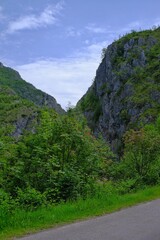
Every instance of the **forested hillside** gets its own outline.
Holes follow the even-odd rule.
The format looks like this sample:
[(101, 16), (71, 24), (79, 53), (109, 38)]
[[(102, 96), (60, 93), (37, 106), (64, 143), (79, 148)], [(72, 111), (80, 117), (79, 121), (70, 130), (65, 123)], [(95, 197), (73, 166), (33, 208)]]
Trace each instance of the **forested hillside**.
[(6, 86), (10, 88), (15, 91), (16, 94), (22, 98), (28, 100), (38, 106), (42, 107), (44, 106), (55, 109), (56, 111), (57, 112), (61, 114), (65, 112), (64, 111), (61, 107), (56, 101), (55, 98), (47, 94), (42, 91), (37, 89), (31, 84), (22, 79), (19, 73), (16, 71), (8, 67), (3, 66), (2, 62), (0, 65), (0, 86)]
[(41, 205), (49, 203), (55, 203), (86, 196), (94, 192), (94, 185), (97, 180), (101, 178), (106, 167), (112, 156), (112, 154), (105, 142), (94, 137), (87, 126), (86, 121), (80, 112), (75, 113), (70, 108), (67, 114), (64, 114), (64, 110), (57, 104), (54, 98), (35, 88), (30, 84), (21, 79), (20, 75), (12, 69), (5, 67), (1, 63), (0, 72), (0, 189), (0, 199), (1, 203), (6, 202), (9, 206), (13, 203), (23, 207), (36, 208)]

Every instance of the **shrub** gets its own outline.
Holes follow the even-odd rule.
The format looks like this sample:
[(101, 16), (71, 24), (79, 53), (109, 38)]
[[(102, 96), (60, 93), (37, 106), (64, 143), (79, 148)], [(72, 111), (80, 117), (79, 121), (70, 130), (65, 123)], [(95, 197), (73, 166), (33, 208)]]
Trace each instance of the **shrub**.
[(33, 188), (27, 187), (29, 188), (27, 188), (23, 190), (22, 189), (18, 189), (17, 196), (17, 200), (20, 207), (33, 210), (45, 204), (45, 198), (44, 194), (42, 194), (38, 191)]
[(116, 191), (117, 189), (118, 194), (124, 194), (133, 192), (141, 186), (141, 181), (138, 180), (140, 179), (128, 179), (126, 180), (122, 180), (116, 183), (115, 185)]
[(11, 198), (11, 196), (2, 189), (0, 189), (0, 230), (7, 226), (9, 221), (10, 221), (10, 217), (13, 213), (17, 205), (15, 201)]

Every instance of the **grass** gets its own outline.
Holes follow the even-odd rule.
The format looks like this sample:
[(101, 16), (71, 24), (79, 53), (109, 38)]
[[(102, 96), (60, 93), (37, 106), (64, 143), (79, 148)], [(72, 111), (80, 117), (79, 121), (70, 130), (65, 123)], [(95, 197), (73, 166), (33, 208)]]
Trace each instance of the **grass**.
[(0, 239), (12, 239), (16, 236), (19, 236), (44, 229), (53, 227), (73, 222), (90, 218), (96, 216), (98, 216), (116, 211), (126, 207), (132, 206), (142, 202), (153, 200), (160, 197), (160, 186), (156, 186), (154, 187), (149, 187), (145, 189), (137, 191), (136, 193), (132, 193), (123, 195), (118, 195), (117, 193), (110, 191), (112, 190), (110, 187), (106, 189), (106, 187), (100, 190), (94, 197), (83, 200), (81, 199), (75, 202), (69, 202), (55, 206), (44, 207), (36, 210), (36, 211), (15, 210), (14, 214), (10, 215), (10, 218), (6, 214), (6, 219), (2, 212), (0, 214), (4, 219), (4, 224), (3, 229), (0, 234)]

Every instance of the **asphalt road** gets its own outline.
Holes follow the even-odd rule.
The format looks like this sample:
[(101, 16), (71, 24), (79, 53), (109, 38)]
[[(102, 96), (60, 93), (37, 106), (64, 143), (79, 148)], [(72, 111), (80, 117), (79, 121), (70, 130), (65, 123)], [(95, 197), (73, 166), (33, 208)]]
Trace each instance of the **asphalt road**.
[(101, 217), (97, 217), (93, 219), (68, 225), (61, 227), (40, 232), (36, 234), (27, 236), (20, 239), (27, 240), (160, 240), (160, 200), (156, 200), (151, 202), (143, 204), (133, 207), (119, 211), (115, 213), (109, 214)]

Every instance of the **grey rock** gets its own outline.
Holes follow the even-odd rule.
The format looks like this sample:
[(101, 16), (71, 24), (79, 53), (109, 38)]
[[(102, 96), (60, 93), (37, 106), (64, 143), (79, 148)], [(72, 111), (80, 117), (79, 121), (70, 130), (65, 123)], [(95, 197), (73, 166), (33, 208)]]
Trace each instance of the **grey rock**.
[(139, 36), (138, 42), (138, 46), (141, 46), (139, 47), (144, 46), (145, 42), (146, 42), (144, 38), (140, 37)]
[[(122, 139), (124, 134), (130, 127), (135, 125), (139, 119), (147, 109), (153, 108), (153, 102), (147, 102), (137, 103), (133, 101), (131, 97), (134, 96), (135, 91), (134, 86), (136, 79), (136, 73), (137, 69), (141, 70), (145, 68), (148, 64), (147, 55), (148, 51), (158, 42), (154, 37), (150, 36), (145, 38), (141, 36), (135, 40), (133, 37), (123, 44), (124, 46), (121, 45), (119, 50), (119, 46), (116, 41), (107, 48), (105, 56), (102, 61), (96, 73), (95, 81), (89, 91), (93, 91), (101, 105), (101, 113), (97, 121), (93, 120), (94, 113), (94, 109), (89, 109), (84, 112), (89, 124), (93, 131), (96, 136), (100, 134), (109, 142), (113, 151), (117, 153), (119, 149), (122, 144)], [(151, 99), (156, 102), (160, 104), (160, 91), (151, 91)], [(151, 116), (149, 116), (144, 119), (144, 123), (151, 121)], [(122, 60), (118, 62), (117, 59)], [(89, 93), (87, 91), (86, 95)], [(143, 101), (143, 94), (142, 99)]]

